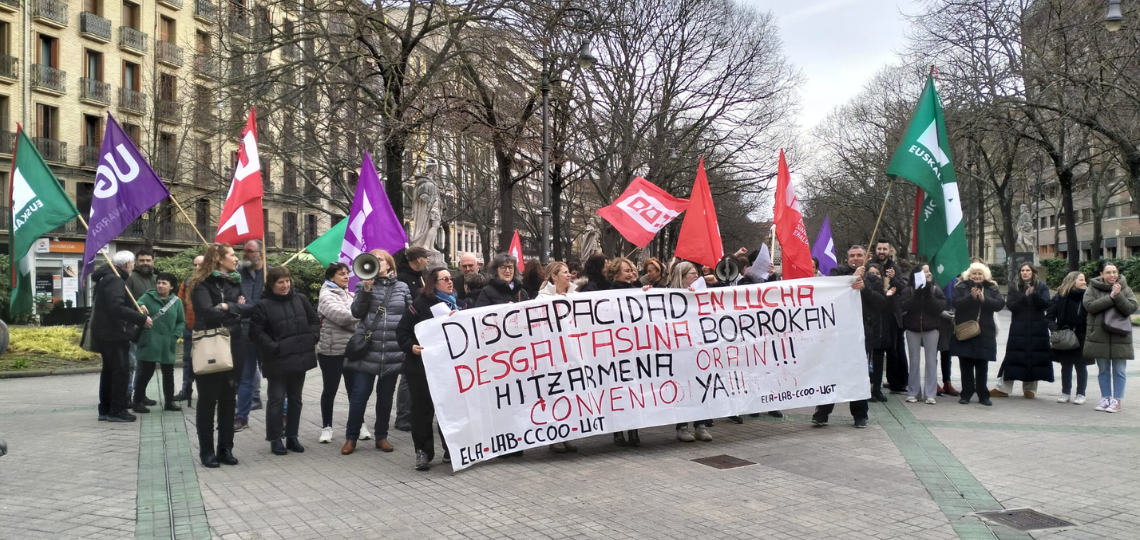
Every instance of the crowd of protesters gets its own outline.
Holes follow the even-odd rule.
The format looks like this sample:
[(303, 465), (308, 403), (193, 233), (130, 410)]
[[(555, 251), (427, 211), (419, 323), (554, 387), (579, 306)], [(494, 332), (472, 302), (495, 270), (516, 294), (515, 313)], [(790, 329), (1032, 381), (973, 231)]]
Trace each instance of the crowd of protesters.
[[(214, 244), (195, 260), (193, 275), (180, 282), (173, 274), (155, 273), (152, 253), (117, 252), (109, 265), (96, 271), (91, 331), (103, 361), (100, 388), (99, 420), (129, 423), (158, 403), (145, 395), (157, 367), (160, 371), (164, 410), (179, 411), (178, 401), (190, 403), (197, 388), (196, 422), (201, 463), (209, 468), (235, 464), (234, 433), (247, 428), (249, 412), (261, 408), (261, 377), (268, 379), (265, 431), (273, 455), (304, 451), (299, 430), (307, 371), (319, 367), (322, 375), (320, 444), (334, 441), (334, 404), (342, 383), (349, 402), (341, 455), (354, 454), (359, 441), (374, 438), (378, 451), (393, 452), (388, 436), (394, 407), (394, 428), (411, 432), (416, 470), (429, 470), (436, 452), (433, 402), (414, 325), (436, 315), (442, 302), (451, 311), (596, 291), (661, 288), (693, 289), (698, 279), (707, 287), (748, 285), (779, 279), (768, 263), (743, 249), (730, 256), (740, 271), (729, 280), (691, 261), (646, 259), (639, 265), (626, 258), (592, 254), (584, 261), (552, 262), (544, 267), (536, 260), (523, 263), (506, 254), (495, 255), (482, 272), (474, 254), (460, 255), (457, 270), (429, 266), (427, 250), (415, 246), (393, 254), (373, 249), (378, 265), (376, 277), (350, 285), (350, 267), (342, 263), (329, 264), (316, 307), (295, 289), (288, 267), (266, 267), (260, 241), (244, 244), (240, 261), (232, 245)], [(1038, 381), (1054, 382), (1053, 363), (1061, 367), (1062, 403), (1085, 404), (1089, 365), (1096, 363), (1101, 396), (1095, 411), (1120, 412), (1124, 395), (1126, 361), (1133, 358), (1130, 318), (1139, 305), (1116, 265), (1102, 261), (1094, 278), (1070, 271), (1053, 295), (1033, 265), (1022, 264), (1003, 295), (984, 260), (972, 259), (968, 269), (948, 283), (938, 284), (929, 268), (898, 259), (890, 243), (881, 240), (871, 250), (852, 245), (831, 276), (853, 276), (861, 301), (871, 401), (889, 401), (884, 391), (905, 395), (905, 402), (935, 404), (940, 396), (956, 396), (960, 404), (992, 405), (991, 397), (1010, 397), (1018, 380), (1024, 397), (1035, 399)], [(227, 371), (195, 375), (190, 367), (194, 331), (225, 330), (234, 367)], [(989, 364), (998, 360), (996, 312), (1010, 310), (1008, 336), (995, 386), (988, 381)], [(675, 425), (677, 441), (713, 441), (713, 419)], [(849, 402), (856, 429), (868, 426), (868, 400)], [(614, 445), (636, 448), (641, 442), (638, 429), (612, 433)], [(180, 392), (174, 393), (173, 371), (178, 340), (183, 339), (183, 372)], [(834, 405), (821, 405), (811, 417), (815, 427), (826, 426)], [(576, 444), (562, 441), (548, 446), (555, 453), (576, 452)], [(951, 358), (958, 357), (961, 389), (951, 383)], [(363, 418), (375, 393), (375, 421), (370, 430)], [(451, 461), (440, 431), (443, 462)]]

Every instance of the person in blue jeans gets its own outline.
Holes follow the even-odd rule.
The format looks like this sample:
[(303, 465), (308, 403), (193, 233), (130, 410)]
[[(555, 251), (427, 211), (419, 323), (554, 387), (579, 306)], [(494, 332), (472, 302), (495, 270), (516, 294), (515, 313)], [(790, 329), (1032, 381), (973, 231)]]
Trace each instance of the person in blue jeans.
[[(1126, 380), (1126, 363), (1134, 357), (1131, 325), (1128, 320), (1140, 307), (1124, 276), (1119, 271), (1115, 264), (1102, 260), (1099, 265), (1099, 275), (1088, 284), (1083, 302), (1087, 315), (1087, 334), (1082, 353), (1084, 359), (1095, 360), (1098, 367), (1098, 379), (1102, 398), (1094, 410), (1112, 413), (1121, 412)], [(1106, 318), (1112, 315), (1121, 325), (1106, 324)]]
[[(243, 430), (248, 424), (248, 417), (251, 410), (257, 410), (262, 408), (260, 388), (262, 380), (258, 347), (251, 341), (246, 341), (246, 358), (238, 391), (234, 425), (235, 432)], [(261, 299), (265, 276), (265, 266), (262, 257), (262, 244), (260, 240), (250, 240), (243, 245), (243, 259), (240, 266), (241, 284), (243, 294), (248, 304), (256, 305)], [(242, 317), (243, 332), (248, 332), (249, 318)]]

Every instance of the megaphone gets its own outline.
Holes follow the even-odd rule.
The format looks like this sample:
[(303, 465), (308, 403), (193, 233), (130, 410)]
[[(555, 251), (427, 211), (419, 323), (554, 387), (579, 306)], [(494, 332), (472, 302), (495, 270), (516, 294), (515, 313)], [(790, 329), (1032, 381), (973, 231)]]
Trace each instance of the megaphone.
[(714, 271), (718, 280), (723, 283), (729, 283), (737, 279), (740, 274), (740, 269), (738, 264), (734, 257), (730, 256), (724, 256), (716, 266)]
[(379, 272), (379, 259), (370, 253), (362, 253), (353, 260), (352, 267), (353, 274), (358, 278), (362, 280), (369, 280), (375, 278)]

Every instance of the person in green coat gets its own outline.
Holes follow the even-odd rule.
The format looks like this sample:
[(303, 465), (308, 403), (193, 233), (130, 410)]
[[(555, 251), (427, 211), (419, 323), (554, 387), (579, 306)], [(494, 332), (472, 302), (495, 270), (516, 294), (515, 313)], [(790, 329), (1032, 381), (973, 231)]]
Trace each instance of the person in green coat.
[(1094, 410), (1115, 413), (1121, 410), (1124, 395), (1126, 362), (1134, 357), (1130, 325), (1124, 333), (1113, 332), (1103, 323), (1110, 310), (1114, 310), (1122, 317), (1129, 318), (1140, 307), (1126, 281), (1115, 264), (1102, 260), (1099, 266), (1099, 276), (1089, 283), (1083, 301), (1087, 314), (1087, 331), (1083, 352), (1083, 358), (1096, 361), (1099, 372), (1098, 377), (1102, 398)]
[(164, 401), (166, 410), (175, 411), (181, 410), (174, 400), (174, 390), (173, 369), (178, 338), (182, 337), (186, 322), (181, 300), (172, 291), (178, 281), (176, 277), (168, 273), (162, 273), (157, 278), (155, 288), (144, 293), (137, 301), (145, 306), (153, 321), (153, 327), (142, 332), (137, 344), (138, 369), (136, 373), (135, 390), (132, 411), (139, 413), (148, 413), (144, 394), (157, 365), (161, 366)]

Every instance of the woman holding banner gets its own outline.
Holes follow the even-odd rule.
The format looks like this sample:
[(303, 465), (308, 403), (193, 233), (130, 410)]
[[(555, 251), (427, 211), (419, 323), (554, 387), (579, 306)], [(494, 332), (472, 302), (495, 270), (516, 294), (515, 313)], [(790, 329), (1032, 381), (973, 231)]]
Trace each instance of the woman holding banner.
[[(570, 271), (565, 263), (556, 261), (551, 263), (545, 268), (546, 284), (538, 290), (538, 298), (557, 296), (564, 296), (577, 292), (577, 287), (571, 280)], [(553, 443), (549, 446), (550, 450), (556, 453), (577, 452), (577, 446), (569, 442)]]
[[(623, 257), (617, 257), (607, 262), (603, 276), (610, 284), (609, 290), (631, 289), (640, 288), (644, 291), (652, 287), (647, 284), (643, 286), (638, 280), (636, 268), (631, 261)], [(633, 429), (625, 433), (617, 432), (613, 433), (614, 444), (618, 446), (640, 446), (639, 430)]]
[[(412, 437), (416, 455), (415, 468), (418, 472), (431, 469), (430, 463), (434, 458), (434, 443), (432, 431), (434, 408), (421, 353), (423, 349), (415, 334), (415, 326), (420, 322), (433, 318), (432, 307), (443, 302), (452, 311), (466, 309), (464, 301), (457, 298), (450, 272), (446, 268), (438, 267), (428, 271), (423, 288), (400, 320), (396, 330), (396, 339), (405, 356), (402, 368), (404, 376), (408, 381), (412, 404), (411, 409)], [(450, 455), (441, 432), (440, 437), (444, 450), (443, 462), (450, 462)]]
[[(700, 276), (700, 268), (690, 261), (678, 260), (670, 267), (668, 282), (668, 288), (693, 290), (692, 285)], [(677, 423), (676, 428), (676, 436), (678, 441), (685, 442), (693, 442), (698, 439), (702, 441), (709, 442), (713, 440), (712, 436), (708, 429), (712, 424), (712, 419), (694, 422), (695, 434), (690, 431), (688, 423)]]

